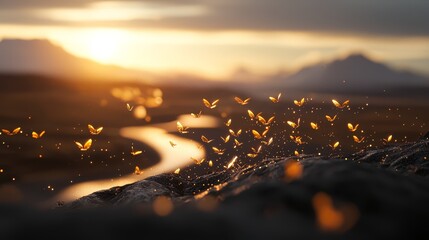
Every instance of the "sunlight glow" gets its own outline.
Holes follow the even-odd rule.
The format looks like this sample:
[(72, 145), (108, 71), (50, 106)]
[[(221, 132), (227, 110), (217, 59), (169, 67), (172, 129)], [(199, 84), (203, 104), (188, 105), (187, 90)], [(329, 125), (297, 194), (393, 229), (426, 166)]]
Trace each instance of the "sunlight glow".
[(120, 31), (110, 30), (95, 30), (97, 31), (90, 32), (86, 38), (87, 40), (87, 51), (92, 59), (94, 59), (100, 62), (108, 62), (114, 59), (119, 49), (122, 44), (124, 36)]

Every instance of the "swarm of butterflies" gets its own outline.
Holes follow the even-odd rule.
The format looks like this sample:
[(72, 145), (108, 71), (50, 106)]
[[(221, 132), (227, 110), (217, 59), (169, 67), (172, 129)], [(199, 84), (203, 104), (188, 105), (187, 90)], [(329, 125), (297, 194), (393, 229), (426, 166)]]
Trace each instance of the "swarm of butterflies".
[[(263, 129), (251, 129), (250, 131), (254, 138), (256, 140), (260, 142), (259, 147), (250, 147), (250, 151), (246, 155), (250, 158), (255, 158), (261, 153), (263, 146), (270, 146), (274, 141), (274, 137), (268, 137), (272, 125), (275, 121), (276, 116), (264, 117), (261, 112), (255, 114), (252, 110), (248, 109), (247, 112), (248, 116), (251, 121), (256, 121)], [(229, 134), (220, 137), (223, 143), (228, 143), (229, 141), (233, 141), (233, 148), (239, 147), (244, 144), (238, 139), (243, 130), (241, 129), (234, 129), (231, 127), (232, 119), (228, 119), (225, 123)], [(360, 137), (355, 134), (359, 127), (359, 124), (347, 123), (346, 127), (352, 134), (353, 141), (357, 143), (362, 143), (365, 139), (364, 135)], [(202, 103), (207, 109), (212, 110), (216, 108), (220, 102), (220, 99), (210, 100), (203, 98)], [(332, 99), (332, 104), (336, 107), (334, 108), (343, 109), (349, 107), (350, 100), (346, 100), (340, 103), (337, 99)], [(298, 119), (285, 121), (285, 124), (289, 126), (292, 130), (298, 129), (301, 125), (301, 120), (299, 117)], [(189, 133), (189, 127), (178, 121), (177, 124), (177, 131), (180, 133), (185, 134)], [(244, 106), (250, 103), (251, 98), (246, 98), (234, 97), (234, 101), (238, 104)], [(216, 155), (223, 155), (227, 150), (216, 146), (208, 146)], [(298, 145), (304, 144), (303, 137), (298, 135), (290, 135), (290, 139)], [(233, 168), (239, 157), (235, 156), (223, 167), (227, 169)], [(293, 100), (294, 105), (301, 108), (308, 101), (305, 97), (298, 100)], [(202, 134), (200, 138), (203, 144), (211, 144), (215, 139), (210, 139)], [(268, 99), (275, 104), (280, 102), (281, 94), (280, 92), (276, 97), (270, 96)], [(325, 115), (326, 121), (332, 124), (337, 119), (337, 115), (332, 116)], [(333, 150), (337, 149), (340, 145), (340, 141), (336, 141), (327, 145)], [(316, 131), (320, 129), (320, 125), (314, 122), (310, 122), (310, 128)], [(197, 159), (191, 157), (195, 164), (200, 165), (205, 161), (205, 158)], [(201, 110), (197, 113), (191, 113), (191, 116), (195, 118), (200, 118), (203, 111)], [(382, 140), (387, 143), (392, 141), (393, 137), (394, 136), (390, 135)], [(209, 167), (213, 167), (213, 161), (208, 162)], [(301, 154), (296, 150), (294, 153), (297, 157)], [(180, 172), (180, 168), (173, 172), (179, 174)], [(171, 147), (176, 146), (170, 141)]]
[[(270, 146), (274, 141), (274, 137), (268, 137), (271, 126), (275, 121), (275, 116), (268, 117), (264, 117), (261, 112), (255, 114), (252, 110), (248, 109), (247, 114), (251, 121), (256, 121), (263, 129), (252, 129), (250, 130), (255, 140), (260, 141), (259, 147), (251, 147), (247, 157), (251, 158), (255, 158), (261, 153), (263, 146)], [(229, 134), (220, 137), (223, 143), (233, 142), (233, 148), (237, 148), (244, 144), (238, 139), (244, 130), (241, 129), (234, 129), (231, 127), (232, 123), (232, 119), (228, 119), (225, 123)], [(347, 123), (346, 127), (351, 132), (354, 142), (361, 143), (365, 140), (364, 136), (359, 137), (355, 133), (359, 129), (359, 124)], [(86, 151), (90, 149), (93, 142), (92, 137), (83, 142), (73, 141), (79, 151)], [(210, 110), (215, 109), (220, 102), (220, 98), (212, 101), (204, 98), (202, 100), (203, 105)], [(12, 130), (2, 129), (0, 134), (4, 134), (8, 136), (13, 136), (22, 133), (21, 126)], [(104, 127), (97, 127), (87, 124), (89, 135), (99, 135), (102, 131)], [(294, 130), (298, 129), (301, 125), (301, 118), (294, 120), (287, 120), (285, 123)], [(347, 108), (350, 103), (350, 99), (341, 103), (335, 99), (332, 99), (332, 103), (336, 108), (341, 109)], [(185, 126), (181, 122), (177, 121), (177, 131), (182, 134), (189, 134), (189, 127)], [(249, 104), (251, 98), (246, 98), (234, 97), (234, 101), (238, 104), (242, 106)], [(290, 139), (298, 145), (304, 144), (302, 136), (296, 135), (290, 135)], [(223, 155), (227, 150), (216, 146), (209, 146), (216, 155)], [(239, 158), (235, 156), (223, 167), (229, 169), (233, 167)], [(35, 139), (41, 139), (46, 133), (43, 129), (40, 133), (33, 131), (31, 137)], [(282, 94), (280, 93), (275, 97), (270, 96), (268, 99), (274, 104), (279, 103)], [(292, 101), (298, 107), (302, 107), (307, 102), (306, 98)], [(203, 144), (211, 144), (215, 139), (210, 139), (203, 135), (200, 138)], [(336, 141), (328, 144), (333, 151), (340, 146), (340, 142)], [(332, 123), (337, 119), (337, 115), (332, 116), (325, 115), (326, 121)], [(310, 128), (316, 131), (320, 129), (320, 125), (314, 122), (310, 122)], [(142, 150), (135, 150), (131, 145), (131, 155), (136, 156), (142, 154)], [(205, 161), (205, 158), (199, 159), (191, 157), (195, 164), (200, 165)], [(389, 143), (394, 139), (392, 134), (383, 139), (384, 143)], [(201, 110), (197, 113), (190, 113), (193, 118), (200, 118), (203, 111)], [(144, 172), (136, 165), (134, 173), (138, 175)], [(127, 103), (126, 106), (128, 111), (132, 111), (133, 107)], [(168, 141), (172, 148), (178, 145), (172, 141)], [(209, 160), (207, 165), (213, 168), (213, 161)], [(179, 168), (174, 171), (175, 174), (179, 174), (181, 170)], [(296, 150), (294, 153), (297, 157), (301, 154)], [(203, 145), (198, 146), (202, 147)]]

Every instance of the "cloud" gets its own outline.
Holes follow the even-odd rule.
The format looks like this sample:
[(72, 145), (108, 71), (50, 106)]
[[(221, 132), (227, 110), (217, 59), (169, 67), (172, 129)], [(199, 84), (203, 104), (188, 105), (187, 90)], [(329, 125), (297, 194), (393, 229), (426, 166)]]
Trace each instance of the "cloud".
[[(429, 36), (429, 1), (423, 0), (318, 0), (213, 0), (186, 0), (180, 1), (166, 0), (162, 1), (146, 0), (138, 2), (151, 3), (160, 8), (187, 4), (200, 6), (207, 10), (204, 14), (185, 16), (170, 16), (157, 19), (135, 18), (124, 21), (117, 21), (111, 20), (88, 22), (75, 22), (76, 25), (113, 26), (143, 28), (143, 27), (211, 31), (234, 30), (265, 31), (300, 31), (343, 34), (380, 36)], [(6, 2), (17, 2), (6, 6), (15, 8), (28, 6), (39, 7), (82, 7), (98, 1), (37, 0), (39, 1), (31, 1), (33, 5), (26, 5), (20, 1), (8, 1)], [(0, 15), (0, 22), (11, 22), (19, 20), (21, 24), (26, 22), (36, 24), (41, 20), (27, 14), (24, 16), (15, 14), (13, 18), (8, 18)], [(57, 19), (53, 24), (62, 22)], [(0, 0), (2, 7), (4, 1)], [(20, 20), (17, 16), (23, 16)]]

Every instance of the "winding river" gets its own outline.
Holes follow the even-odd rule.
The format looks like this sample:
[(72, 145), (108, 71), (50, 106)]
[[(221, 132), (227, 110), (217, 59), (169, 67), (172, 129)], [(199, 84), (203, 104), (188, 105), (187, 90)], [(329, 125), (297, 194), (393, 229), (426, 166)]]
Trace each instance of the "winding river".
[[(176, 122), (179, 121), (186, 126), (193, 128), (214, 128), (219, 126), (220, 122), (217, 118), (209, 116), (202, 116), (199, 118), (194, 118), (189, 115), (180, 115), (177, 121), (141, 126), (126, 127), (119, 130), (122, 137), (139, 141), (154, 149), (160, 155), (160, 161), (155, 165), (147, 169), (143, 169), (143, 173), (139, 175), (131, 174), (122, 177), (92, 181), (75, 184), (66, 189), (54, 198), (54, 199), (68, 202), (100, 190), (132, 183), (160, 173), (172, 172), (176, 169), (193, 164), (191, 157), (198, 159), (204, 158), (206, 154), (204, 148), (198, 148), (199, 143), (189, 139), (172, 134), (170, 132), (177, 132)], [(174, 142), (176, 146), (172, 148), (170, 141)]]

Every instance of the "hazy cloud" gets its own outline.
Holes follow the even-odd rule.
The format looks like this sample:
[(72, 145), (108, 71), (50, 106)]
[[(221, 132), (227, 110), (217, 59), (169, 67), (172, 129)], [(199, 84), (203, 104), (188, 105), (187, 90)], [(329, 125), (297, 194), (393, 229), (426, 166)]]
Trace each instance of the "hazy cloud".
[[(174, 16), (157, 19), (137, 18), (127, 21), (107, 21), (72, 23), (80, 25), (114, 26), (131, 27), (151, 27), (198, 30), (208, 31), (225, 30), (277, 31), (304, 31), (346, 34), (408, 36), (429, 36), (429, 1), (425, 0), (298, 0), (204, 0), (197, 1), (187, 0), (180, 1), (176, 0), (154, 1), (156, 0), (144, 0), (142, 2), (151, 2), (161, 7), (182, 4), (191, 4), (203, 7), (207, 10), (203, 15), (183, 16)], [(2, 8), (37, 7), (82, 7), (98, 1), (39, 0), (35, 1), (0, 1)], [(35, 19), (29, 14), (15, 15), (11, 17), (0, 15), (0, 22), (38, 23), (45, 24), (42, 19)]]

